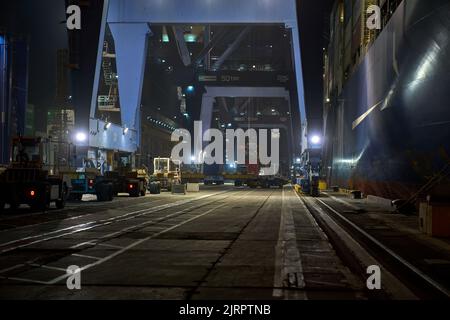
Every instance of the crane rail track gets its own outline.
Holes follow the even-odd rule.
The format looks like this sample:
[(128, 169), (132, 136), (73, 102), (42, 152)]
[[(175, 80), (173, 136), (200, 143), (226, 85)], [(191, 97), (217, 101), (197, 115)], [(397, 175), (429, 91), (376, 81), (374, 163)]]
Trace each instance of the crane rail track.
[[(415, 293), (420, 297), (426, 299), (450, 299), (450, 290), (438, 282), (430, 276), (408, 261), (399, 254), (368, 233), (337, 210), (319, 198), (313, 198), (313, 201), (321, 207), (334, 221), (354, 238), (357, 242), (386, 267), (411, 289)], [(346, 262), (352, 264), (351, 268), (357, 269), (355, 258), (349, 251), (345, 252), (345, 244), (339, 239), (339, 235), (329, 227), (316, 211), (313, 206), (306, 201), (302, 196), (299, 196), (302, 201), (317, 222), (324, 230), (343, 257)], [(361, 265), (359, 266), (359, 272), (362, 277)]]

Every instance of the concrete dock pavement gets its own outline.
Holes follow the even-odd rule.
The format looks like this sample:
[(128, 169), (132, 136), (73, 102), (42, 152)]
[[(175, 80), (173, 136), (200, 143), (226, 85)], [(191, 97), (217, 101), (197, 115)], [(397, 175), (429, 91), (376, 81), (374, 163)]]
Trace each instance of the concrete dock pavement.
[[(199, 193), (183, 195), (162, 194), (133, 200), (119, 199), (117, 203), (97, 205), (87, 202), (80, 203), (67, 209), (70, 215), (60, 214), (48, 219), (43, 214), (28, 224), (14, 225), (15, 220), (23, 217), (10, 217), (11, 227), (0, 230), (0, 299), (186, 299), (190, 300), (217, 299), (253, 299), (274, 300), (289, 299), (298, 300), (399, 298), (385, 293), (375, 295), (366, 288), (366, 274), (355, 269), (342, 252), (345, 248), (335, 241), (322, 226), (308, 203), (315, 200), (302, 198), (288, 185), (281, 189), (249, 189), (226, 186), (202, 187)], [(80, 270), (81, 290), (68, 290), (68, 266), (77, 266)]]

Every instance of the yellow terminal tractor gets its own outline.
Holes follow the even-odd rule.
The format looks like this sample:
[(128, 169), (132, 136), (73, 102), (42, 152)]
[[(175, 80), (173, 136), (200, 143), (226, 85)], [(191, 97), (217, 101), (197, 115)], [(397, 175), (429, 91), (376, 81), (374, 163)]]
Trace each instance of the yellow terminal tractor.
[(153, 174), (150, 178), (150, 182), (149, 189), (151, 194), (159, 194), (162, 189), (169, 191), (172, 191), (172, 186), (174, 185), (181, 184), (181, 161), (172, 160), (171, 158), (163, 158), (159, 157), (154, 159), (154, 170)]
[(132, 164), (132, 157), (131, 153), (116, 153), (115, 156), (117, 165), (115, 170), (105, 172), (105, 178), (113, 184), (114, 195), (116, 196), (120, 193), (127, 193), (131, 197), (145, 196), (148, 188), (149, 180), (148, 170), (145, 166), (141, 168), (134, 168)]

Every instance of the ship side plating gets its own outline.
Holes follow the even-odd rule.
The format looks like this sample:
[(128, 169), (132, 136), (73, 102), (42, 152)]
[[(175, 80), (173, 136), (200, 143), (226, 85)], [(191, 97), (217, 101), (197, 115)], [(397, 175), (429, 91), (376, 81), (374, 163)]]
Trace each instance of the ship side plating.
[[(446, 0), (419, 1), (415, 0), (405, 0), (400, 2), (383, 28), (366, 46), (360, 46), (359, 53), (366, 51), (352, 69), (348, 68), (346, 47), (349, 31), (345, 27), (347, 19), (340, 17), (350, 1), (339, 2), (335, 5), (334, 14), (338, 19), (337, 23), (332, 22), (332, 35), (330, 45), (326, 53), (325, 84), (325, 123), (324, 170), (330, 184), (350, 189), (358, 189), (365, 193), (393, 199), (410, 197), (450, 162), (450, 2)], [(442, 179), (435, 197), (450, 199), (448, 179)], [(354, 52), (355, 33), (353, 33), (349, 51)], [(361, 32), (362, 39), (357, 37), (356, 42), (364, 43), (365, 32)], [(336, 45), (343, 40), (344, 46)]]

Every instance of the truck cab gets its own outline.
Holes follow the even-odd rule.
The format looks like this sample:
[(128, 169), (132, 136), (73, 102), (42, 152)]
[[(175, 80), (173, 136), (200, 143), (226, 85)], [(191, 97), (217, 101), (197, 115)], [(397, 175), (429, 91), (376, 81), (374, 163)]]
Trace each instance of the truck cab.
[(127, 193), (131, 197), (145, 196), (148, 186), (149, 180), (148, 171), (146, 167), (138, 168), (134, 168), (131, 153), (119, 152), (115, 154), (115, 170), (105, 172), (105, 178), (111, 182), (113, 186), (113, 191), (114, 195), (118, 195), (120, 193)]
[(176, 161), (170, 158), (163, 158), (159, 157), (154, 159), (154, 170), (149, 187), (151, 193), (155, 194), (159, 193), (162, 188), (170, 192), (172, 190), (172, 186), (177, 184), (181, 184), (181, 161)]
[(85, 194), (89, 194), (96, 195), (98, 201), (112, 201), (114, 195), (112, 182), (106, 178), (100, 175), (100, 171), (95, 168), (82, 168), (64, 173), (64, 178), (70, 179), (70, 197), (72, 200), (76, 200), (80, 201)]
[(7, 203), (12, 210), (16, 210), (21, 204), (26, 204), (34, 209), (47, 210), (53, 201), (59, 209), (64, 208), (68, 190), (67, 185), (60, 176), (49, 175), (49, 171), (44, 169), (43, 152), (43, 142), (41, 138), (16, 137), (12, 139), (11, 150), (11, 161), (9, 166), (0, 173), (0, 211), (2, 211)]

